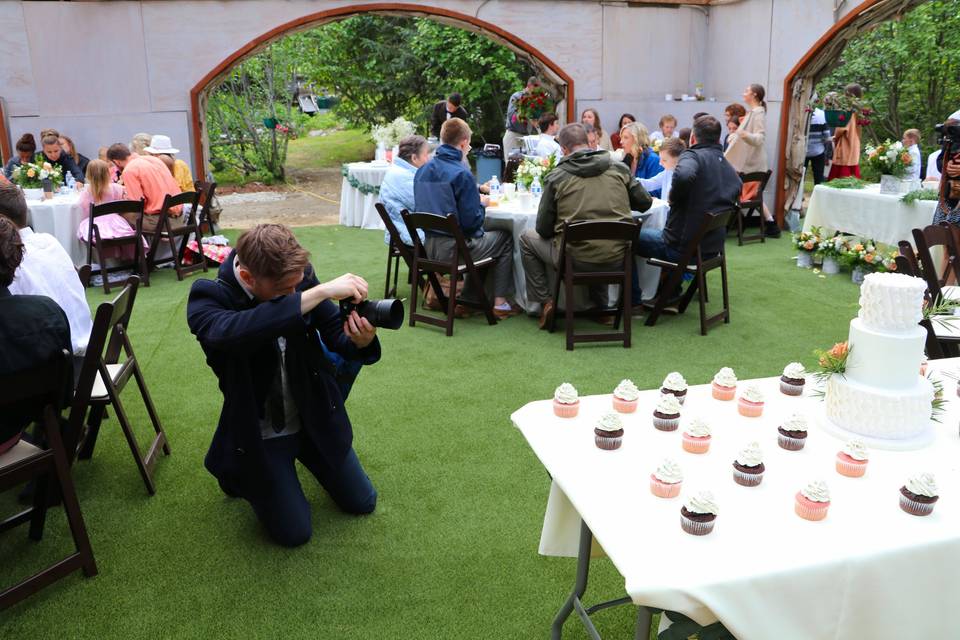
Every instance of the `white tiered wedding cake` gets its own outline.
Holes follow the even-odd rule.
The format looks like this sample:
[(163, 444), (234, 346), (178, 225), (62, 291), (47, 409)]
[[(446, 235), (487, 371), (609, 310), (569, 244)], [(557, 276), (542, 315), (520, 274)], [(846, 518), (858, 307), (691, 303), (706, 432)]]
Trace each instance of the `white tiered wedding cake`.
[(826, 416), (834, 426), (867, 439), (873, 446), (883, 448), (907, 448), (926, 444), (931, 434), (931, 416), (934, 388), (930, 381), (919, 373), (924, 357), (925, 330), (920, 326), (925, 285), (921, 279), (893, 273), (875, 274), (867, 275), (861, 287), (859, 316), (850, 321), (849, 352), (844, 375), (831, 375), (825, 387)]

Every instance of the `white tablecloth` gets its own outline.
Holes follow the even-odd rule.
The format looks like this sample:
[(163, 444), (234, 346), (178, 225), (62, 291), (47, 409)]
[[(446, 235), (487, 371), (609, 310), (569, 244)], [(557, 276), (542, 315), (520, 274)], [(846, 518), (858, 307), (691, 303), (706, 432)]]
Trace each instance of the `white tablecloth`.
[[(519, 238), (526, 230), (535, 228), (538, 202), (534, 201), (526, 209), (521, 206), (518, 198), (514, 196), (509, 202), (502, 202), (495, 207), (487, 207), (485, 228), (489, 230), (502, 229), (510, 231), (513, 237), (513, 256), (515, 295), (516, 302), (525, 310), (529, 310), (531, 305), (526, 296), (526, 286), (520, 250)], [(645, 261), (641, 261), (638, 266), (641, 286), (645, 299), (652, 298), (655, 294), (659, 279), (660, 268), (648, 266)], [(650, 215), (644, 223), (643, 229), (662, 229), (665, 224), (669, 208), (667, 202), (655, 198), (649, 211)]]
[[(374, 206), (379, 199), (377, 193), (364, 194), (350, 185), (348, 180), (345, 176), (342, 183), (340, 206), (340, 224), (347, 226), (360, 227), (367, 229), (381, 229), (385, 228)], [(362, 183), (378, 186), (382, 183), (385, 175), (390, 165), (378, 165), (371, 163), (363, 162), (347, 164), (349, 175)]]
[[(533, 402), (514, 412), (512, 419), (554, 480), (544, 524), (542, 547), (576, 538), (579, 514), (625, 580), (625, 589), (635, 603), (681, 612), (706, 625), (718, 619), (740, 640), (862, 640), (866, 638), (956, 638), (955, 604), (960, 561), (960, 466), (959, 405), (953, 380), (945, 380), (947, 410), (936, 427), (936, 442), (925, 449), (911, 452), (872, 451), (865, 477), (847, 478), (836, 473), (833, 460), (842, 443), (817, 426), (823, 402), (811, 397), (793, 398), (779, 394), (777, 377), (757, 381), (766, 393), (766, 407), (762, 418), (742, 418), (734, 403), (712, 400), (709, 385), (690, 387), (678, 432), (661, 432), (653, 429), (650, 418), (659, 391), (642, 392), (637, 413), (623, 416), (625, 432), (622, 449), (610, 452), (595, 448), (593, 427), (600, 415), (611, 410), (610, 396), (582, 397), (579, 417), (565, 420), (553, 416), (550, 401)], [(909, 474), (924, 471), (935, 473), (942, 497), (929, 518), (906, 515), (898, 506), (899, 491)], [(721, 508), (714, 532), (702, 538), (682, 532), (679, 512), (686, 497), (701, 490), (712, 490)], [(813, 479), (825, 479), (832, 494), (827, 520), (813, 523), (799, 518), (793, 511), (795, 493)], [(766, 470), (761, 486), (748, 489), (733, 482), (731, 465), (738, 451), (751, 440), (761, 443)], [(665, 500), (650, 494), (648, 477), (666, 455), (678, 461), (685, 475), (680, 498)], [(777, 447), (777, 425), (795, 410), (813, 418), (806, 446), (797, 453)], [(704, 416), (714, 429), (709, 453), (696, 456), (681, 450), (681, 429), (693, 416)], [(960, 367), (960, 359), (931, 362), (931, 370)]]
[(77, 231), (80, 221), (87, 217), (85, 212), (81, 211), (79, 204), (79, 194), (72, 193), (67, 195), (56, 195), (52, 200), (27, 200), (29, 210), (28, 225), (33, 228), (35, 232), (52, 234), (68, 252), (76, 265), (86, 264), (86, 250), (77, 238)]
[(896, 247), (897, 243), (902, 240), (913, 242), (911, 229), (924, 227), (932, 223), (936, 203), (932, 201), (919, 201), (908, 205), (899, 200), (903, 196), (880, 194), (878, 185), (871, 185), (861, 190), (839, 189), (819, 185), (814, 188), (803, 224), (803, 231), (809, 231), (814, 225), (830, 231), (838, 231), (871, 239)]

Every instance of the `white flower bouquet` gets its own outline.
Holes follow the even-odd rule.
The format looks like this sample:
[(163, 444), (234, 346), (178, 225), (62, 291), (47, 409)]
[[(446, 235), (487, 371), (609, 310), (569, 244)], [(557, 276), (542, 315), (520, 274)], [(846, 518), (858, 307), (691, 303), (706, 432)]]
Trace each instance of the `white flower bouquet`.
[(371, 130), (371, 136), (377, 144), (389, 149), (397, 146), (402, 139), (408, 136), (413, 135), (416, 131), (415, 125), (402, 117), (398, 117), (388, 124), (374, 126)]

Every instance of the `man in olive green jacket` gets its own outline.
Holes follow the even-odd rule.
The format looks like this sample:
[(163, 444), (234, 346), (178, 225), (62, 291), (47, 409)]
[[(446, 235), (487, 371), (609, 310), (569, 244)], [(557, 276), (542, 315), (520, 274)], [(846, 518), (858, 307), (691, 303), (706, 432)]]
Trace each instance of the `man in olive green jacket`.
[[(586, 132), (580, 123), (565, 125), (557, 137), (564, 156), (545, 181), (534, 231), (527, 231), (519, 238), (529, 301), (541, 304), (540, 329), (545, 327), (555, 309), (550, 282), (555, 275), (559, 262), (560, 242), (563, 223), (590, 220), (631, 221), (633, 211), (647, 211), (653, 200), (639, 182), (631, 176), (628, 167), (603, 150), (594, 151), (590, 149)], [(581, 271), (616, 269), (621, 264), (625, 247), (618, 241), (600, 240), (580, 243), (567, 247)], [(605, 304), (605, 297), (592, 290), (591, 297), (601, 304)]]

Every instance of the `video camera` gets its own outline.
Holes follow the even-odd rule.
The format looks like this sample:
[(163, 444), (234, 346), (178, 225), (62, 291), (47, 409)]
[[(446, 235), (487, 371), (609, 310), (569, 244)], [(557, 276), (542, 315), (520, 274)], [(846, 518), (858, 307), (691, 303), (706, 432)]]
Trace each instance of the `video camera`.
[(943, 148), (943, 157), (948, 158), (960, 153), (960, 124), (954, 123), (943, 123), (935, 125), (935, 130), (938, 135), (938, 144)]
[(386, 299), (382, 300), (365, 300), (359, 303), (355, 303), (350, 300), (340, 300), (341, 317), (345, 320), (354, 309), (362, 317), (366, 319), (375, 327), (397, 330), (402, 326), (404, 319), (404, 307), (402, 301), (398, 299)]

